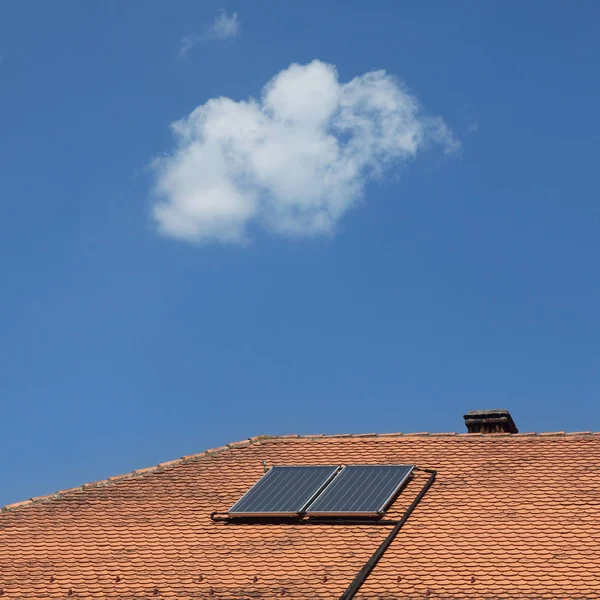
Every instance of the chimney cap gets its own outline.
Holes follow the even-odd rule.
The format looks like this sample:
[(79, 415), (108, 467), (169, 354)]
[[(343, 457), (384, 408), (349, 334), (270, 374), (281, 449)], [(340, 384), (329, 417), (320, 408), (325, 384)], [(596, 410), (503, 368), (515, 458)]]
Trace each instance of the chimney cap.
[(505, 409), (488, 409), (484, 410), (472, 410), (467, 412), (464, 416), (465, 423), (467, 427), (468, 432), (473, 433), (518, 433), (518, 430), (509, 411)]

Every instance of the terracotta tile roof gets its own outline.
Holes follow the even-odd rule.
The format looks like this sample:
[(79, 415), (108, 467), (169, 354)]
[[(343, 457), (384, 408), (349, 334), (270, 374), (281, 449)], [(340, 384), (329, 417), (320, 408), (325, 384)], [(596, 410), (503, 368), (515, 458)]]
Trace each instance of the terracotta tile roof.
[[(225, 600), (247, 598), (337, 599), (388, 533), (390, 528), (369, 526), (232, 525), (210, 521), (211, 511), (228, 509), (263, 473), (263, 464), (412, 463), (438, 470), (437, 480), (358, 593), (356, 599), (428, 598), (433, 599), (600, 598), (600, 435), (584, 432), (575, 434), (478, 434), (260, 437), (85, 486), (5, 507), (0, 516), (0, 593), (7, 598), (212, 598)], [(389, 510), (388, 518), (398, 519), (423, 485), (426, 475), (419, 472)]]

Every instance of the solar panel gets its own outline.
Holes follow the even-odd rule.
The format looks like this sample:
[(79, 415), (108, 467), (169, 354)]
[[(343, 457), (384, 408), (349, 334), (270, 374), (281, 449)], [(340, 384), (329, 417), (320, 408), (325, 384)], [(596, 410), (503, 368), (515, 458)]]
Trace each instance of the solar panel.
[(413, 465), (346, 465), (318, 497), (309, 505), (305, 512), (310, 516), (355, 515), (360, 516), (376, 516), (381, 514), (409, 477), (414, 467)]
[(334, 476), (339, 469), (339, 465), (327, 465), (323, 466), (274, 466), (228, 511), (231, 516), (294, 516), (302, 512), (305, 508)]

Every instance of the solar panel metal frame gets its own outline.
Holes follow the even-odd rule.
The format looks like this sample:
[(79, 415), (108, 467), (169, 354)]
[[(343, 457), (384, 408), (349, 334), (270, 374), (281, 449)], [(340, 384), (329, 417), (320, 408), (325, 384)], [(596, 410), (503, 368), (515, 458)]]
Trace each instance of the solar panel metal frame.
[[(335, 465), (274, 465), (265, 472), (260, 479), (253, 484), (247, 492), (242, 495), (228, 511), (229, 515), (235, 517), (293, 517), (303, 513), (307, 506), (315, 500), (331, 482), (342, 469), (339, 464)], [(238, 512), (234, 510), (246, 497), (250, 495), (257, 486), (266, 480), (274, 470), (279, 467), (294, 468), (329, 467), (335, 469), (320, 486), (314, 492), (311, 496), (301, 507), (298, 511), (248, 511)]]
[[(405, 464), (351, 464), (349, 465), (344, 465), (327, 484), (320, 491), (318, 495), (314, 497), (308, 505), (305, 511), (306, 516), (313, 517), (343, 516), (366, 517), (378, 517), (385, 513), (385, 511), (391, 501), (395, 498), (411, 476), (416, 466), (417, 465)], [(404, 467), (409, 468), (407, 472), (399, 483), (395, 486), (393, 490), (379, 506), (378, 510), (372, 511), (345, 511), (341, 510), (331, 511), (311, 511), (311, 505), (317, 502), (322, 494), (329, 489), (348, 467)]]

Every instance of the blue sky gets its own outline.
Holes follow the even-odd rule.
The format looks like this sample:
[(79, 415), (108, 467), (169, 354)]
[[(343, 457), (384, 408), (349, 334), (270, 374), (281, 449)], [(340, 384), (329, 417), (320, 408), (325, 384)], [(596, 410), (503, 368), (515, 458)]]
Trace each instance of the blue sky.
[(274, 2), (39, 2), (16, 0), (0, 3), (0, 263), (2, 298), (0, 350), (1, 452), (0, 504), (52, 492), (259, 434), (418, 431), (463, 431), (462, 412), (473, 408), (508, 407), (521, 431), (600, 430), (600, 281), (600, 209), (597, 180), (600, 39), (597, 35), (598, 2), (478, 2), (378, 3)]

